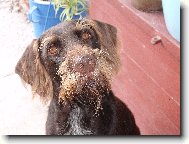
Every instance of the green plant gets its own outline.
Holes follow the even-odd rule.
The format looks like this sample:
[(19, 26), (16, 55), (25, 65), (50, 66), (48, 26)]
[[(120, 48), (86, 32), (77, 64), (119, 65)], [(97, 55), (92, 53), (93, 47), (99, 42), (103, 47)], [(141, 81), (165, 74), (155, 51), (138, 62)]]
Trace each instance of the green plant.
[(82, 12), (87, 11), (88, 11), (87, 4), (87, 0), (52, 0), (52, 2), (53, 2), (56, 13), (57, 13), (60, 8), (63, 8), (63, 10), (60, 16), (60, 20), (63, 21), (63, 20), (68, 21), (72, 19), (74, 15), (76, 15), (80, 17), (81, 19), (82, 17)]

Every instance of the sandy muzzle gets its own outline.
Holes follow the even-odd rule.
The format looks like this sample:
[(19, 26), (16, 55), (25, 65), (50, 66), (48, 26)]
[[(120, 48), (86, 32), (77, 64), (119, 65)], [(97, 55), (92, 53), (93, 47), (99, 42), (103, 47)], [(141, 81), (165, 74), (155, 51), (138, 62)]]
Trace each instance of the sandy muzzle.
[[(79, 95), (84, 93), (85, 91), (85, 95), (91, 95), (95, 97), (95, 98), (99, 97), (101, 91), (109, 89), (111, 81), (113, 69), (103, 53), (99, 50), (88, 51), (88, 50), (89, 49), (85, 48), (81, 51), (82, 50), (75, 50), (68, 53), (67, 52), (67, 57), (63, 63), (59, 66), (59, 69), (57, 73), (60, 76), (61, 80), (61, 87), (59, 95), (59, 99), (60, 101), (69, 100), (73, 100), (76, 95)], [(72, 70), (74, 68), (70, 67), (70, 61), (73, 61), (74, 58), (84, 54), (91, 54), (95, 55), (96, 59), (96, 63), (95, 67), (93, 71), (84, 75), (79, 73)]]

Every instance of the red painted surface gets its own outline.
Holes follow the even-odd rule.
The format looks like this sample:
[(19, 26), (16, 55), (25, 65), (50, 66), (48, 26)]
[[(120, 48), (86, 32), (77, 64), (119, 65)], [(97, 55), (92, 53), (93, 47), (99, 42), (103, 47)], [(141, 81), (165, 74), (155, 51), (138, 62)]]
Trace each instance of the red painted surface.
[[(162, 12), (156, 13), (147, 13), (136, 10), (130, 4), (130, 0), (90, 0), (90, 16), (95, 19), (111, 24), (117, 27), (120, 40), (122, 45), (120, 51), (122, 66), (118, 74), (113, 81), (113, 90), (116, 95), (117, 96), (126, 103), (133, 113), (137, 123), (143, 135), (180, 135), (180, 44), (168, 34), (163, 17)], [(162, 42), (152, 45), (150, 41), (156, 35), (161, 36)]]

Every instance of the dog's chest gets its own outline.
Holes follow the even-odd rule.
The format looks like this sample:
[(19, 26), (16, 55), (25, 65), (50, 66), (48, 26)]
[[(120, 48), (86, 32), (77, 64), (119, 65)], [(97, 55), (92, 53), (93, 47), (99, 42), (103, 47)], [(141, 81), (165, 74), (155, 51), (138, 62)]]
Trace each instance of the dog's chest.
[(91, 130), (83, 128), (82, 125), (82, 118), (81, 109), (79, 107), (75, 107), (77, 108), (73, 109), (69, 116), (69, 117), (68, 121), (70, 126), (69, 129), (65, 134), (66, 135), (89, 135), (93, 134), (91, 131)]

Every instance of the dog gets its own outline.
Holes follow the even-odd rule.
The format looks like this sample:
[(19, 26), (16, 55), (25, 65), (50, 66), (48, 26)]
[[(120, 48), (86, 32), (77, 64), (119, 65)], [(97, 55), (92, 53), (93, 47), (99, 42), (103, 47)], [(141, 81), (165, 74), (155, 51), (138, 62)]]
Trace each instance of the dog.
[(119, 42), (117, 38), (117, 30), (114, 26), (95, 20), (85, 18), (85, 19), (63, 22), (51, 28), (42, 34), (40, 38), (33, 40), (31, 44), (26, 49), (23, 55), (18, 62), (16, 66), (15, 71), (24, 81), (32, 86), (32, 91), (40, 95), (42, 102), (50, 102), (46, 124), (46, 134), (49, 135), (139, 135), (140, 131), (135, 122), (134, 116), (127, 106), (112, 93), (111, 86), (112, 76), (118, 72), (120, 65), (120, 61), (118, 52), (119, 46)]

